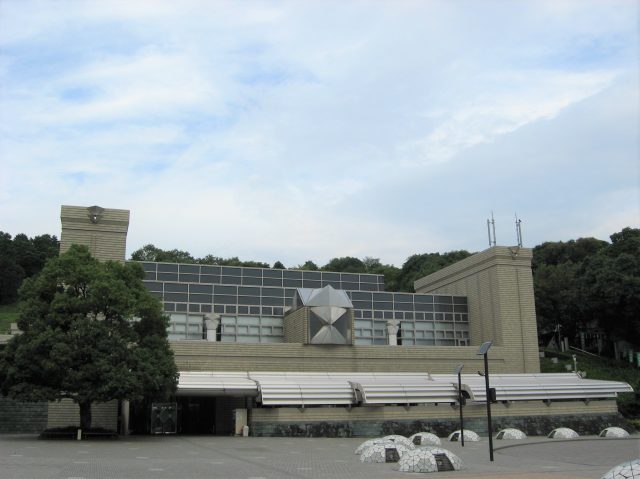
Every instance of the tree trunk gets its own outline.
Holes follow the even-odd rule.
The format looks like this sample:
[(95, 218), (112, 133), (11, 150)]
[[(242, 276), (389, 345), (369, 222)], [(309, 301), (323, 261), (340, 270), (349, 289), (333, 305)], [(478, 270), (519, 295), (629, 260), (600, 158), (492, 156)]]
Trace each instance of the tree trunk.
[(79, 403), (80, 415), (80, 428), (84, 431), (88, 431), (91, 427), (92, 418), (91, 409), (91, 401), (84, 401)]

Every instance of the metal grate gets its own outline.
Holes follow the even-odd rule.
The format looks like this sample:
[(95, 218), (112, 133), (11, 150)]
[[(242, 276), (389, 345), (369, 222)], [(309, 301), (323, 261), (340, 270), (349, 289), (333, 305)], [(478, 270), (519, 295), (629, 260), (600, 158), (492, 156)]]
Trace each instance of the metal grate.
[(449, 459), (444, 453), (438, 453), (433, 455), (436, 461), (438, 472), (443, 471), (453, 471), (454, 469), (453, 465)]

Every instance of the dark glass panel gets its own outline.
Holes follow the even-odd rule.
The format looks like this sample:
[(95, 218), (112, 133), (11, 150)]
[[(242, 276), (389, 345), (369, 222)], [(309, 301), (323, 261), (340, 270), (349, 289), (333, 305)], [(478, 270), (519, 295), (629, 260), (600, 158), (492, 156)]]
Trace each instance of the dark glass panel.
[(362, 318), (362, 311), (360, 310), (355, 309), (354, 312), (354, 318)]
[(281, 279), (267, 278), (263, 278), (263, 285), (266, 286), (276, 286), (274, 287), (282, 286), (283, 280)]
[(158, 263), (158, 272), (173, 272), (177, 273), (178, 271), (178, 265), (174, 263)]
[(302, 280), (284, 279), (283, 282), (283, 286), (286, 287), (297, 288), (301, 288), (302, 286)]
[(346, 282), (342, 282), (342, 289), (347, 290), (359, 290), (360, 288), (359, 283)]
[(283, 270), (283, 277), (286, 279), (302, 279), (302, 271), (287, 270)]
[(393, 294), (391, 293), (379, 292), (373, 294), (373, 300), (376, 301), (385, 301), (392, 302), (393, 300)]
[(453, 306), (449, 304), (435, 304), (435, 311), (438, 312), (452, 312), (453, 310)]
[(389, 311), (385, 311), (384, 314), (384, 319), (393, 319), (393, 312)]
[(242, 279), (242, 284), (245, 285), (252, 285), (261, 286), (262, 284), (262, 278), (257, 277), (243, 276)]
[(275, 269), (264, 269), (263, 272), (263, 277), (266, 278), (282, 278), (283, 272), (283, 270)]
[(435, 297), (434, 295), (435, 302), (440, 303), (448, 304), (452, 304), (453, 303), (453, 299), (452, 296), (436, 295)]
[(415, 306), (411, 303), (395, 303), (394, 305), (394, 309), (396, 310), (403, 311), (413, 311)]
[(163, 289), (163, 283), (159, 282), (148, 281), (144, 281), (144, 284), (146, 288), (150, 291), (156, 291), (154, 292), (162, 291)]
[(216, 284), (220, 282), (220, 276), (214, 275), (209, 275), (201, 274), (200, 277), (200, 283), (211, 283)]
[(303, 283), (303, 287), (308, 288), (316, 289), (321, 288), (321, 282), (319, 281), (309, 280), (305, 279)]
[(156, 279), (156, 272), (154, 271), (150, 272), (145, 272), (144, 277), (145, 280), (151, 280), (155, 281)]
[(240, 286), (242, 287), (238, 287), (238, 295), (251, 296), (257, 296), (259, 297), (261, 292), (261, 288), (253, 287), (244, 287)]
[(211, 305), (209, 304), (202, 304), (201, 307), (201, 312), (206, 313), (210, 313), (212, 309)]
[(198, 265), (186, 264), (180, 264), (179, 267), (179, 272), (182, 273), (188, 273), (199, 274), (200, 272), (200, 266)]
[(221, 267), (219, 266), (202, 265), (201, 268), (201, 274), (216, 275), (220, 275), (221, 273)]
[(175, 311), (175, 307), (176, 307), (175, 303), (169, 303), (165, 302), (164, 305), (164, 311), (167, 312), (171, 312)]
[(465, 303), (465, 305), (454, 305), (454, 311), (460, 313), (467, 313), (468, 311), (468, 307)]
[(262, 305), (267, 306), (283, 306), (284, 304), (284, 299), (282, 298), (268, 297), (263, 297), (262, 300)]
[(177, 282), (178, 280), (178, 274), (176, 273), (164, 273), (158, 272), (157, 276), (157, 280), (160, 281), (170, 281)]
[(378, 288), (376, 284), (364, 283), (360, 283), (360, 290), (369, 291), (374, 291), (372, 292), (378, 291)]
[(394, 315), (394, 319), (404, 319), (403, 317), (403, 313), (401, 312), (395, 312)]
[(359, 276), (358, 274), (346, 273), (342, 273), (341, 276), (341, 280), (344, 282), (355, 282), (355, 283), (359, 282)]
[(237, 267), (229, 267), (223, 266), (222, 269), (222, 275), (237, 276), (241, 276), (241, 268)]
[(374, 311), (374, 317), (375, 319), (379, 319), (383, 318), (383, 312), (381, 311)]
[(199, 280), (199, 275), (197, 274), (182, 274), (182, 272), (179, 276), (179, 281), (182, 282), (196, 282), (196, 284)]
[(237, 310), (236, 306), (226, 306), (225, 309), (226, 314), (236, 314)]
[[(325, 281), (340, 281), (340, 275), (339, 273), (329, 272), (323, 272), (322, 275), (322, 280)], [(306, 274), (304, 279), (317, 279), (311, 277), (307, 278)]]
[(414, 302), (416, 303), (420, 303), (424, 304), (429, 303), (433, 303), (434, 299), (433, 295), (425, 295), (417, 294), (415, 295), (414, 296)]
[(215, 294), (214, 297), (214, 303), (219, 304), (237, 304), (237, 297), (232, 295), (223, 295)]
[(245, 276), (262, 278), (262, 271), (264, 271), (260, 268), (256, 268), (244, 267), (242, 269), (242, 276)]
[(189, 312), (200, 312), (200, 305), (198, 304), (189, 304)]
[(352, 301), (353, 305), (355, 309), (372, 309), (372, 302), (370, 301)]
[(350, 293), (353, 300), (366, 300), (371, 301), (372, 299), (372, 294), (367, 292), (364, 292), (354, 291)]
[(214, 313), (224, 313), (224, 306), (222, 305), (214, 305)]
[(372, 317), (372, 311), (368, 310), (364, 310), (366, 311), (362, 311), (362, 318), (367, 319), (373, 318)]
[(157, 269), (157, 263), (151, 262), (139, 262), (139, 264), (141, 264), (144, 271), (147, 272), (151, 272), (151, 271), (155, 272)]
[(165, 293), (164, 296), (165, 301), (180, 302), (187, 302), (189, 296), (185, 293)]
[(251, 315), (259, 315), (260, 313), (260, 307), (257, 307), (253, 306), (249, 308), (249, 311)]
[(287, 298), (293, 298), (295, 294), (296, 290), (294, 289), (289, 289), (291, 288), (283, 290), (285, 291), (285, 292), (284, 296)]
[(285, 290), (282, 288), (262, 288), (262, 294), (263, 296), (284, 297)]
[(179, 303), (177, 304), (176, 305), (176, 312), (186, 312), (187, 310), (187, 304), (185, 303)]
[(241, 284), (241, 277), (229, 276), (222, 276), (221, 279), (221, 283), (224, 284), (235, 284), (237, 285)]
[(173, 293), (185, 293), (189, 290), (189, 286), (188, 284), (178, 283), (168, 283), (164, 285), (164, 289), (166, 292)]
[(190, 284), (189, 287), (189, 292), (192, 293), (211, 294), (213, 289), (212, 285), (196, 284)]
[(237, 287), (233, 286), (217, 285), (215, 286), (214, 287), (214, 293), (217, 294), (233, 294), (233, 295), (237, 294)]
[(320, 281), (321, 279), (322, 273), (318, 271), (303, 271), (303, 278), (306, 282), (306, 280), (311, 280)]
[(415, 306), (415, 311), (432, 312), (434, 307), (434, 305), (432, 304), (424, 304), (416, 303)]
[(338, 281), (327, 281), (323, 280), (322, 282), (321, 280), (321, 287), (326, 287), (324, 286), (330, 285), (335, 289), (341, 289), (341, 283)]
[(360, 282), (363, 282), (377, 284), (378, 282), (378, 275), (366, 274), (361, 274), (359, 275), (360, 279)]
[(276, 316), (282, 316), (284, 315), (284, 311), (283, 308), (279, 307), (274, 307), (273, 310), (273, 315)]
[(189, 294), (189, 302), (206, 303), (212, 303), (212, 295), (210, 294), (201, 294), (195, 293), (197, 294)]
[(259, 296), (239, 296), (238, 299), (238, 304), (251, 305), (261, 305)]
[(271, 307), (262, 307), (262, 315), (269, 316), (273, 315), (273, 308)]

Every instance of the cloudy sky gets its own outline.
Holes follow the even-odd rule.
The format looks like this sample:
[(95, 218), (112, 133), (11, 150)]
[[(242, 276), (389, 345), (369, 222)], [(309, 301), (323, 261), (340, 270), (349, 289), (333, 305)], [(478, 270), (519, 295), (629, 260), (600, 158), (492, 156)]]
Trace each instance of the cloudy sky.
[(335, 256), (371, 256), (399, 266), (410, 254), (463, 249), (478, 251), (487, 247), (486, 219), (494, 211), (498, 244), (516, 244), (514, 213), (522, 219), (525, 246), (589, 236), (607, 239), (609, 234), (640, 223), (639, 4), (635, 1), (312, 1), (252, 2), (131, 0), (57, 1), (1, 0), (0, 5), (0, 230), (13, 234), (59, 234), (60, 204), (131, 209), (128, 254), (148, 242), (165, 249), (184, 249), (199, 257), (209, 254), (297, 265), (310, 258), (320, 265)]

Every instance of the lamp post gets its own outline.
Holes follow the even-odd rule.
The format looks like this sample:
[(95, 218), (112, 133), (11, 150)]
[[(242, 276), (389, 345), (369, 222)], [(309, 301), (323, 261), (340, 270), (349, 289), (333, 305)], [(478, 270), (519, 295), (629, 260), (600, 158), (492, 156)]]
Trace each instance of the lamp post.
[(492, 396), (489, 385), (489, 380), (488, 357), (487, 358), (488, 351), (492, 344), (492, 341), (487, 341), (481, 345), (476, 355), (484, 355), (484, 371), (486, 394), (487, 416), (488, 431), (489, 443), (490, 461), (494, 461), (493, 448), (492, 428), (491, 411), (491, 405)]
[(461, 372), (464, 366), (465, 365), (461, 363), (456, 366), (455, 372), (458, 377), (458, 400), (459, 404), (460, 424), (460, 436), (461, 446), (464, 447), (464, 437), (463, 414), (463, 398), (461, 386)]

